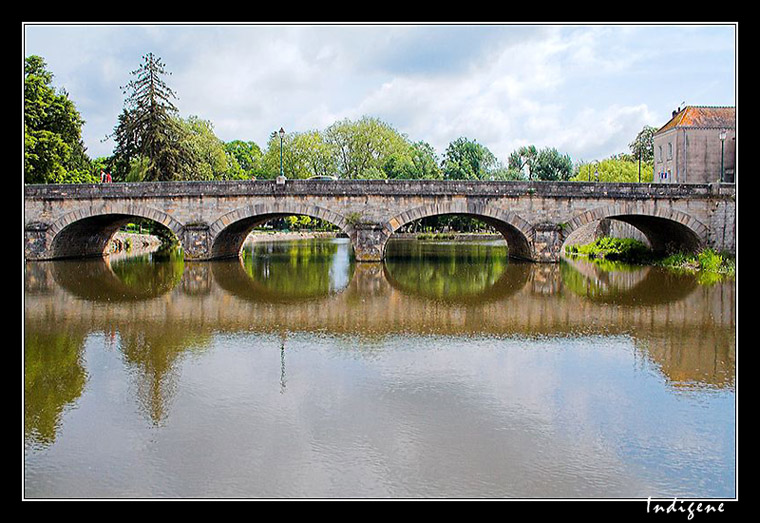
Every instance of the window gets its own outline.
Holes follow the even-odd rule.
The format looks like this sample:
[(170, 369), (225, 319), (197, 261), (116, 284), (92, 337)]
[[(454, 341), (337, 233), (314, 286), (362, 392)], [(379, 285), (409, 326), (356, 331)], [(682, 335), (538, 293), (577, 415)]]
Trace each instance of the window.
[(673, 147), (671, 142), (669, 142), (668, 145), (668, 154), (667, 158), (670, 159), (672, 159), (673, 155)]
[(658, 146), (658, 161), (661, 162), (662, 160), (662, 146)]

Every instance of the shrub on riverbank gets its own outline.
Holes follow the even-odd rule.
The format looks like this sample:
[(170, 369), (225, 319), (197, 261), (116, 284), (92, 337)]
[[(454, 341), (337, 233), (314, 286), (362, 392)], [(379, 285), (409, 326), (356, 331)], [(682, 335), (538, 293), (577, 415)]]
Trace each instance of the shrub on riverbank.
[(735, 275), (735, 261), (732, 257), (720, 253), (712, 249), (708, 248), (693, 254), (689, 254), (677, 253), (657, 261), (656, 265), (675, 270), (699, 273), (703, 279), (714, 280), (727, 276), (731, 277)]
[(628, 238), (619, 238), (603, 237), (585, 245), (567, 245), (565, 251), (568, 256), (583, 256), (596, 261), (604, 260), (624, 262), (634, 264), (646, 264), (658, 266), (678, 271), (686, 271), (698, 274), (701, 282), (706, 283), (714, 282), (726, 277), (732, 277), (735, 273), (735, 262), (733, 258), (709, 248), (700, 251), (694, 254), (676, 253), (663, 258), (657, 258), (651, 250), (640, 241)]
[(645, 244), (640, 241), (629, 238), (622, 238), (602, 237), (589, 244), (583, 245), (570, 245), (566, 246), (566, 254), (573, 256), (578, 255), (585, 256), (591, 259), (603, 260), (620, 261), (637, 264), (648, 263), (652, 261), (652, 252)]

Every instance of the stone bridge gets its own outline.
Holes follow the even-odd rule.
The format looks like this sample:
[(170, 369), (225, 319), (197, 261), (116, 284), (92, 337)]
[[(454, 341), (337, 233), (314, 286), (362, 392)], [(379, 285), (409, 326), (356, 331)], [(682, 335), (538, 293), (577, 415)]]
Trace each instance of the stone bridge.
[(735, 186), (731, 184), (639, 184), (567, 182), (516, 182), (389, 180), (289, 180), (284, 183), (270, 181), (175, 182), (53, 185), (25, 185), (25, 259), (36, 260), (93, 256), (102, 256), (113, 233), (136, 217), (151, 219), (165, 226), (176, 235), (188, 260), (210, 260), (237, 256), (251, 229), (270, 219), (291, 215), (304, 215), (325, 220), (340, 228), (351, 240), (357, 261), (381, 261), (388, 238), (403, 225), (425, 217), (451, 214), (472, 216), (494, 227), (507, 240), (510, 256), (541, 262), (557, 262), (565, 242), (572, 233), (605, 219), (624, 222), (640, 230), (656, 251), (676, 250), (693, 251), (705, 246), (735, 254)]

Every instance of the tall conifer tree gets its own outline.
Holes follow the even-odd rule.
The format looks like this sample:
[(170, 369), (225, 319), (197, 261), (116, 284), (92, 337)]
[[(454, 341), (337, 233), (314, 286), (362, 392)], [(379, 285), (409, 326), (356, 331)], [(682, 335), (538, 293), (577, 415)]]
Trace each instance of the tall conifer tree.
[(184, 131), (178, 120), (178, 110), (171, 100), (178, 98), (162, 79), (163, 75), (169, 74), (160, 58), (149, 53), (144, 56), (142, 66), (131, 73), (135, 77), (122, 90), (126, 96), (125, 105), (113, 134), (116, 144), (114, 154), (120, 177), (124, 178), (135, 163), (142, 165), (142, 179), (148, 181), (163, 181), (179, 179), (194, 162), (193, 155), (185, 140)]

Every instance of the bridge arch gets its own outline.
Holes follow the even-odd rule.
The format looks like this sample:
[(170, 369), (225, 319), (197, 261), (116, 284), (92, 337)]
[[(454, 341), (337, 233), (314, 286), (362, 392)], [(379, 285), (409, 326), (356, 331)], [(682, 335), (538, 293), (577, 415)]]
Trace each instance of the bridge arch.
[(591, 209), (576, 216), (565, 225), (564, 232), (565, 239), (574, 231), (592, 222), (604, 219), (617, 220), (627, 223), (639, 230), (649, 241), (653, 250), (658, 253), (668, 253), (677, 251), (688, 252), (695, 252), (708, 243), (709, 228), (687, 213), (674, 209), (655, 205), (649, 202), (620, 202), (612, 205)]
[(493, 207), (486, 204), (471, 203), (460, 201), (445, 202), (425, 205), (397, 214), (384, 223), (384, 229), (386, 233), (386, 241), (396, 231), (404, 225), (425, 217), (444, 215), (461, 215), (475, 218), (484, 222), (496, 229), (506, 240), (509, 250), (509, 257), (528, 259), (534, 259), (533, 243), (536, 233), (534, 227), (515, 213), (502, 209)]
[(271, 219), (294, 215), (303, 215), (324, 220), (336, 226), (350, 237), (354, 229), (343, 216), (335, 212), (325, 208), (307, 203), (275, 201), (271, 203), (258, 203), (238, 208), (223, 215), (216, 220), (209, 226), (210, 248), (210, 258), (217, 258), (237, 257), (248, 235), (254, 227)]
[(109, 240), (121, 227), (135, 218), (145, 218), (158, 223), (169, 229), (176, 237), (181, 238), (182, 225), (169, 214), (154, 208), (140, 204), (113, 202), (100, 207), (83, 207), (60, 216), (47, 228), (46, 235), (47, 252), (44, 257), (50, 259), (77, 257), (102, 256), (107, 248)]

